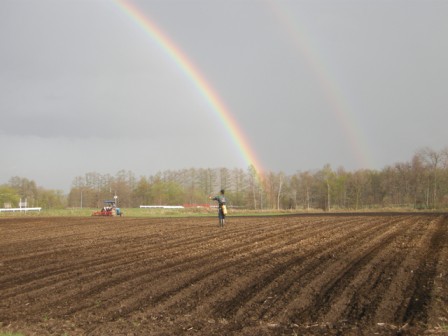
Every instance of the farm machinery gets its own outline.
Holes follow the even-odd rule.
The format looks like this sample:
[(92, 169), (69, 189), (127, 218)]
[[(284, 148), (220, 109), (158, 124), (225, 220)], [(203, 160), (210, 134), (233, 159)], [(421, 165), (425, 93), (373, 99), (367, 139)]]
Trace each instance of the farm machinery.
[(91, 216), (122, 216), (123, 214), (121, 210), (121, 209), (116, 206), (116, 201), (114, 200), (105, 200), (104, 202), (104, 206), (101, 210), (93, 212)]

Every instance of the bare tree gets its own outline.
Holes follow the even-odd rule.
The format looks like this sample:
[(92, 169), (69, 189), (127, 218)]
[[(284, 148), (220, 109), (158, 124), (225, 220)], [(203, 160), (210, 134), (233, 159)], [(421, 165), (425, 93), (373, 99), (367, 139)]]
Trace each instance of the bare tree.
[[(418, 155), (420, 155), (423, 160), (426, 164), (429, 169), (430, 169), (432, 177), (432, 198), (431, 200), (432, 208), (435, 208), (437, 205), (437, 200), (438, 178), (438, 171), (440, 166), (442, 162), (442, 153), (439, 153), (427, 147), (419, 151)], [(428, 187), (429, 190), (429, 184)], [(428, 194), (429, 197), (429, 191)]]

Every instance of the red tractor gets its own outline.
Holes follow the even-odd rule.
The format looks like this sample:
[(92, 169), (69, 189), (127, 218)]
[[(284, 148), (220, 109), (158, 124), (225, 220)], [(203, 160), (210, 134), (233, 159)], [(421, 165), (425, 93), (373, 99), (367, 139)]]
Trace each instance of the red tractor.
[(120, 208), (116, 207), (116, 203), (115, 201), (107, 200), (105, 201), (104, 202), (105, 206), (99, 211), (96, 211), (92, 213), (92, 216), (122, 216), (123, 213), (122, 212)]

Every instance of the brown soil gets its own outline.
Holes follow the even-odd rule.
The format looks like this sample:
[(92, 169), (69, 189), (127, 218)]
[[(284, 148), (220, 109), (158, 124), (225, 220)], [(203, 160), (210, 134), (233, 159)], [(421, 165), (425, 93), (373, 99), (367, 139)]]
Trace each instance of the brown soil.
[(443, 214), (370, 214), (362, 215), (255, 217), (230, 217), (225, 228), (219, 229), (215, 218), (154, 219), (142, 218), (0, 218), (0, 332), (20, 332), (25, 335), (381, 335), (448, 335), (448, 216)]

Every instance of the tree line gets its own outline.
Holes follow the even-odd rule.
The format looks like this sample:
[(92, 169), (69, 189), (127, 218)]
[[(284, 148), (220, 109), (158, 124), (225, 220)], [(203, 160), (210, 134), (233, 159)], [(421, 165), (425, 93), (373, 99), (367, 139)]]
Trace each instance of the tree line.
[(386, 167), (380, 171), (366, 169), (350, 172), (342, 168), (334, 169), (329, 165), (325, 165), (322, 169), (314, 171), (300, 171), (292, 175), (281, 173), (268, 172), (260, 176), (252, 166), (246, 170), (221, 168), (210, 169), (194, 168), (178, 170), (168, 170), (149, 176), (136, 177), (131, 171), (119, 171), (115, 176), (90, 173), (75, 178), (68, 199), (69, 206), (100, 207), (103, 201), (117, 194), (121, 207), (137, 207), (141, 205), (167, 205), (200, 204), (208, 203), (208, 196), (224, 188), (231, 206), (249, 209), (293, 209), (356, 210), (394, 207), (420, 209), (438, 209), (448, 207), (448, 148), (438, 152), (426, 147), (417, 152), (409, 162), (399, 163)]
[(0, 207), (19, 207), (19, 201), (26, 202), (28, 207), (40, 207), (50, 209), (54, 208), (58, 209), (67, 207), (67, 199), (63, 192), (59, 190), (46, 189), (37, 185), (35, 181), (16, 176), (11, 178), (6, 184), (0, 185)]
[(335, 169), (326, 164), (322, 169), (311, 171), (299, 171), (291, 175), (280, 172), (264, 172), (262, 176), (251, 166), (246, 169), (210, 168), (196, 168), (162, 171), (153, 175), (136, 177), (133, 172), (122, 170), (113, 175), (91, 172), (74, 178), (69, 194), (64, 196), (61, 192), (37, 187), (35, 183), (24, 178), (13, 177), (8, 184), (0, 186), (0, 206), (5, 199), (27, 198), (30, 206), (40, 206), (44, 208), (61, 208), (65, 207), (80, 208), (102, 208), (104, 200), (113, 199), (117, 194), (120, 207), (137, 207), (141, 205), (198, 205), (210, 203), (207, 197), (225, 188), (230, 207), (261, 210), (280, 209), (308, 210), (321, 209), (328, 211), (390, 208), (423, 209), (442, 209), (448, 207), (448, 147), (440, 151), (435, 151), (429, 148), (418, 150), (409, 162), (396, 163), (381, 170), (364, 169), (355, 171), (346, 171), (343, 167)]

